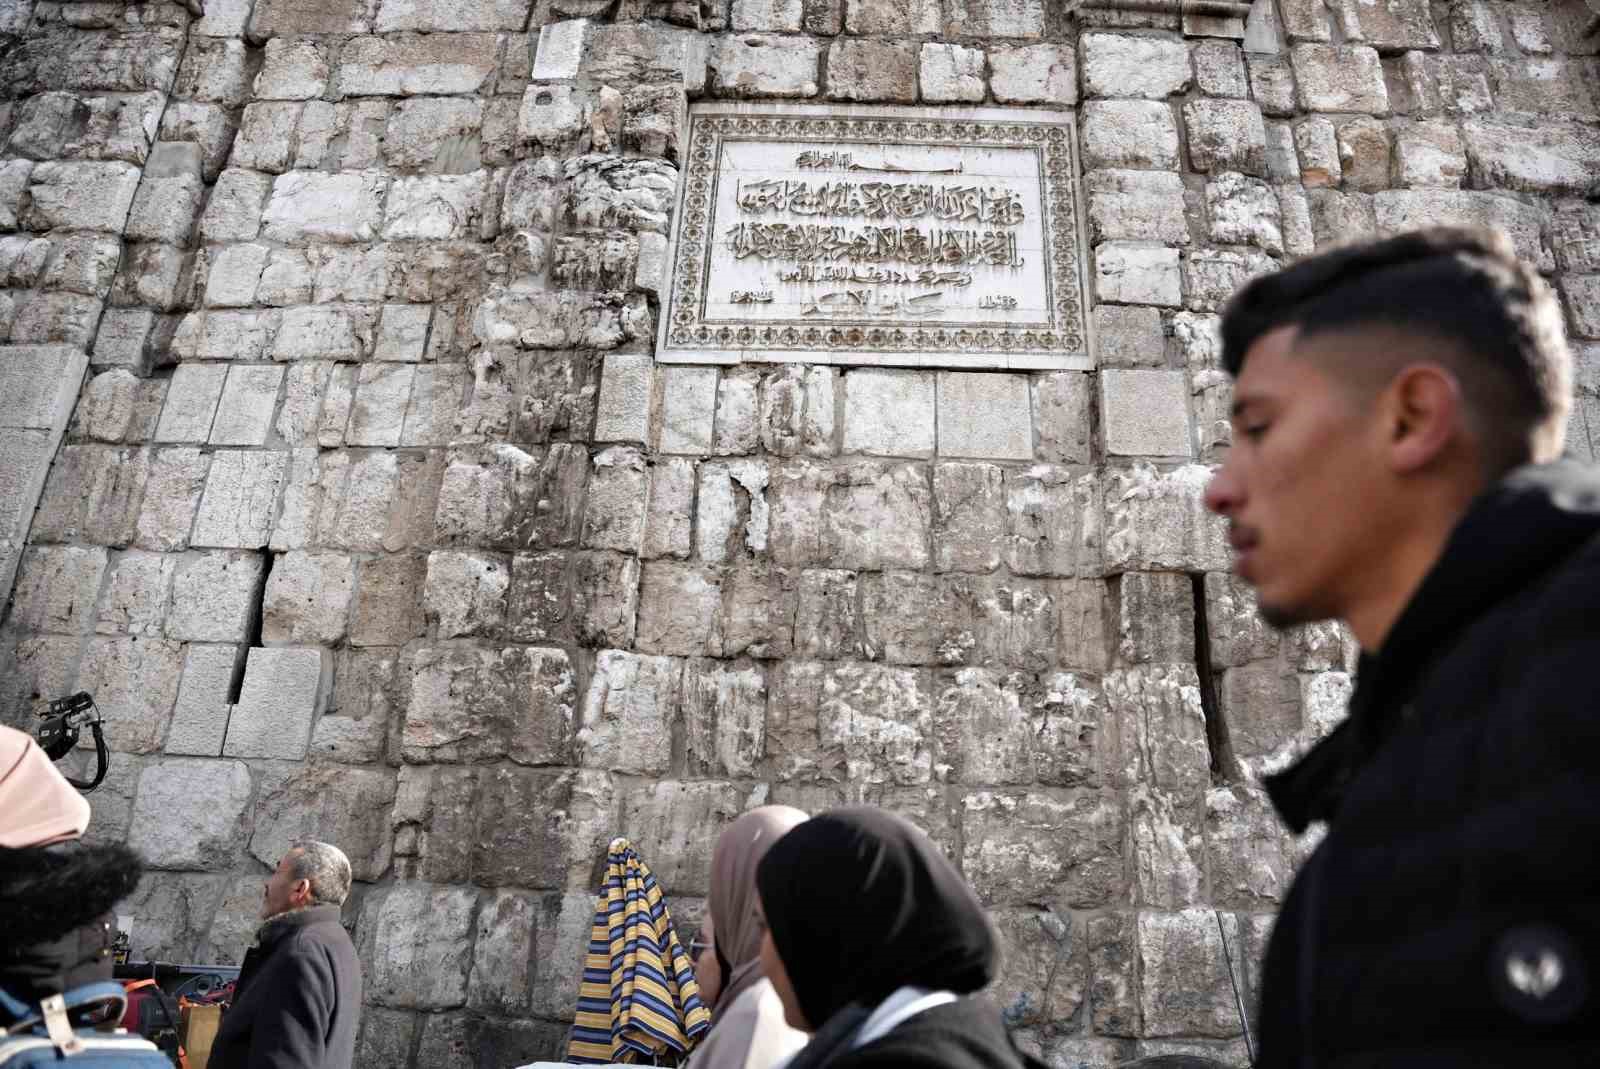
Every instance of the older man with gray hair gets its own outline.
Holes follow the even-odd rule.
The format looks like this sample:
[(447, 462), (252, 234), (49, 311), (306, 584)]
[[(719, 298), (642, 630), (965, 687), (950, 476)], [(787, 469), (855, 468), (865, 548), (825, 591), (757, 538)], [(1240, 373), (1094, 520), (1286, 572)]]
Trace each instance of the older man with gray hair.
[(298, 842), (288, 850), (265, 885), (261, 924), (255, 944), (246, 954), (231, 1006), (225, 1012), (211, 1052), (208, 1069), (347, 1069), (353, 1062), (362, 994), (362, 982), (355, 948), (341, 924), (340, 909), (350, 890), (353, 875), (349, 861), (339, 849), (323, 842)]

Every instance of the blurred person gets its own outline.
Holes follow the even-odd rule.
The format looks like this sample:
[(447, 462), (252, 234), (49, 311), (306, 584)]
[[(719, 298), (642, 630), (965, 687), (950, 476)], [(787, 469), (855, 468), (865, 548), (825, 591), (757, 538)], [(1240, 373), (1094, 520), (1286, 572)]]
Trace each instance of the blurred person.
[(993, 980), (998, 963), (998, 936), (971, 888), (928, 837), (901, 817), (866, 806), (834, 810), (799, 825), (778, 841), (758, 865), (757, 882), (766, 929), (760, 950), (764, 969), (781, 1002), (789, 1025), (813, 1035), (785, 1069), (935, 1069), (1018, 1069), (1039, 1064), (1017, 1050), (996, 1006), (971, 996)]
[(0, 984), (11, 996), (30, 1003), (92, 983), (112, 980), (116, 931), (112, 907), (136, 889), (143, 869), (139, 857), (121, 844), (87, 845), (80, 840), (90, 821), (90, 804), (70, 785), (29, 734), (0, 726)]
[(703, 1001), (713, 1009), (712, 1028), (691, 1057), (691, 1069), (767, 1069), (804, 1047), (808, 1036), (785, 1023), (783, 1005), (764, 971), (761, 955), (764, 927), (756, 889), (756, 868), (777, 840), (808, 817), (803, 811), (785, 806), (764, 806), (743, 814), (722, 832), (714, 849), (708, 911), (702, 930), (711, 946), (695, 963)]
[(341, 922), (341, 908), (351, 889), (352, 869), (342, 850), (325, 843), (309, 841), (294, 844), (285, 854), (264, 887), (263, 922), (244, 960), (231, 1005), (222, 1016), (207, 1069), (347, 1069), (353, 1062), (362, 997), (362, 979), (355, 949)]
[(709, 1007), (715, 1006), (722, 984), (722, 968), (717, 956), (714, 927), (712, 917), (708, 909), (698, 931), (689, 944), (689, 951), (696, 981), (702, 1003)]
[(1600, 1065), (1600, 722), (1587, 673), (1600, 659), (1600, 479), (1592, 468), (1560, 460), (1571, 399), (1572, 365), (1552, 291), (1494, 232), (1438, 228), (1329, 251), (1247, 284), (1223, 311), (1222, 362), (1235, 379), (1232, 448), (1206, 491), (1206, 505), (1227, 519), (1236, 573), (1255, 589), (1261, 615), (1278, 628), (1332, 618), (1346, 623), (1363, 651), (1347, 719), (1290, 768), (1264, 780), (1273, 805), (1294, 833), (1325, 820), (1327, 835), (1298, 872), (1277, 919), (1263, 967), (1259, 1065), (1267, 1069), (1411, 1069)]

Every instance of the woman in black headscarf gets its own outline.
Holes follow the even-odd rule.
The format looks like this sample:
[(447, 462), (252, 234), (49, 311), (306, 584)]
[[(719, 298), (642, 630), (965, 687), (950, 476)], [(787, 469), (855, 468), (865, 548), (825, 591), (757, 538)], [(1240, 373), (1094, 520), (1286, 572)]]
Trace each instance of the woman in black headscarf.
[(767, 929), (762, 946), (762, 965), (783, 1003), (789, 1025), (815, 1034), (786, 1069), (882, 1069), (886, 1066), (955, 1069), (1018, 1069), (1039, 1064), (1016, 1049), (996, 1008), (969, 996), (991, 981), (997, 962), (996, 933), (970, 887), (927, 837), (903, 819), (873, 808), (847, 808), (824, 814), (797, 826), (775, 844), (759, 864), (757, 884)]

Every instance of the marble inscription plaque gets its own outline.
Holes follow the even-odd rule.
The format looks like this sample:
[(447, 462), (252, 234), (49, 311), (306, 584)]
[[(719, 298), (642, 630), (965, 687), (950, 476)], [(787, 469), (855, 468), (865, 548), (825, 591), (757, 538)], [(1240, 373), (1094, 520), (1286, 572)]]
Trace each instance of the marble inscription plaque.
[(670, 363), (804, 362), (927, 367), (1090, 369), (1088, 300), (1074, 118), (1070, 113), (1025, 110), (709, 103), (691, 109), (688, 153), (679, 194), (657, 360)]

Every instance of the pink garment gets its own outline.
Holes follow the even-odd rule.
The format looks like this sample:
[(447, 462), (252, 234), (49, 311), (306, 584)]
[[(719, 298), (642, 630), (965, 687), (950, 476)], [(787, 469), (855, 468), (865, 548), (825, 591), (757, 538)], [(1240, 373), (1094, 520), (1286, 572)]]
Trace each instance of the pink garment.
[(0, 726), (0, 847), (13, 849), (46, 845), (80, 837), (90, 821), (90, 806), (78, 791), (71, 786), (33, 739), (23, 732)]

